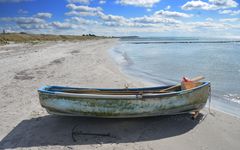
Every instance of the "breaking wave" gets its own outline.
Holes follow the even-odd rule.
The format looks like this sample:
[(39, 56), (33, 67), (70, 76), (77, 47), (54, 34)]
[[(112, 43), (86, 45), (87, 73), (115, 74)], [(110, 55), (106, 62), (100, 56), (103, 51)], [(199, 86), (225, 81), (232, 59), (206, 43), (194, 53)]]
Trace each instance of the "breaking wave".
[(225, 97), (224, 98), (227, 100), (240, 104), (240, 95), (238, 94), (227, 94), (223, 96)]
[(129, 56), (128, 55), (126, 51), (124, 51), (124, 48), (114, 48), (116, 49), (112, 49), (111, 52), (112, 55), (114, 59), (117, 63), (117, 64), (122, 65), (132, 65), (133, 63), (133, 62)]

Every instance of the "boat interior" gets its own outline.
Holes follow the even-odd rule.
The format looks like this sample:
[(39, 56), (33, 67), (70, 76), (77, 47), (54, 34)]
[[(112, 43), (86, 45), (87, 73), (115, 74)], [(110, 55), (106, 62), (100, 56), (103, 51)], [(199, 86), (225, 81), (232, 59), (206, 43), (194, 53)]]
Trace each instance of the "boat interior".
[[(183, 90), (185, 90), (181, 84), (177, 85), (167, 86), (154, 87), (140, 88), (131, 88), (113, 89), (101, 89), (95, 88), (97, 89), (91, 88), (78, 88), (66, 87), (56, 86), (52, 86), (45, 88), (46, 91), (53, 92), (60, 92), (78, 94), (94, 94), (113, 95), (133, 95), (152, 94), (157, 94), (162, 93), (177, 92)], [(192, 88), (198, 86), (204, 83), (200, 82), (198, 84), (190, 88)]]

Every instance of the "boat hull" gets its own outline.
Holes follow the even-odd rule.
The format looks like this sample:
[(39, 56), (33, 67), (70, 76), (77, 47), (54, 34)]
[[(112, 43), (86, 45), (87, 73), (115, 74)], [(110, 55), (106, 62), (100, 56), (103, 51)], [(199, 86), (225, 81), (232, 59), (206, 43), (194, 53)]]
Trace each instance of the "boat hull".
[(207, 101), (209, 94), (210, 86), (210, 82), (205, 82), (200, 86), (196, 88), (189, 90), (185, 90), (176, 92), (157, 94), (128, 95), (108, 95), (86, 94), (72, 94), (61, 92), (48, 92), (49, 87), (44, 87), (39, 90), (39, 97), (41, 105), (51, 114), (59, 115), (82, 116), (96, 117), (113, 118), (145, 117), (149, 116), (170, 115), (185, 113), (193, 112), (198, 111), (204, 107)]

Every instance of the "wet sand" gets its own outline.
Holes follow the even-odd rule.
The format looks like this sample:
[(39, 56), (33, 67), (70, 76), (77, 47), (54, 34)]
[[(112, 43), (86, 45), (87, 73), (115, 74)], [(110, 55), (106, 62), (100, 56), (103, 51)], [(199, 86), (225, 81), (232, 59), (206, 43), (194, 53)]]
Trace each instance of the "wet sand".
[(102, 119), (78, 117), (63, 117), (48, 115), (46, 111), (40, 106), (37, 93), (38, 88), (45, 85), (58, 85), (88, 87), (104, 87), (102, 88), (123, 87), (127, 83), (132, 87), (145, 86), (149, 86), (149, 83), (144, 83), (138, 80), (134, 80), (123, 74), (109, 55), (107, 51), (119, 42), (115, 39), (106, 39), (102, 40), (93, 40), (78, 42), (46, 42), (35, 44), (11, 44), (0, 46), (0, 123), (0, 149), (97, 149), (183, 149), (189, 150), (196, 149), (239, 149), (240, 145), (239, 141), (240, 137), (240, 119), (214, 110), (212, 114), (208, 114), (208, 110), (203, 110), (200, 115), (196, 120), (192, 120), (189, 115), (170, 116), (129, 119)]

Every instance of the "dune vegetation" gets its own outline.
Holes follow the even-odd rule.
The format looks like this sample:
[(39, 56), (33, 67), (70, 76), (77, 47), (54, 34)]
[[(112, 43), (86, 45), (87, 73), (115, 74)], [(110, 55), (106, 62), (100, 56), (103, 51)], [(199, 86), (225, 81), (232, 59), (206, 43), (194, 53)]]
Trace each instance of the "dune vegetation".
[(21, 33), (4, 33), (0, 34), (0, 43), (2, 44), (6, 44), (10, 42), (26, 42), (37, 43), (43, 41), (70, 41), (85, 40), (98, 39), (107, 38), (107, 37), (92, 35), (94, 34), (80, 35), (60, 35), (42, 34), (28, 34), (23, 32)]

